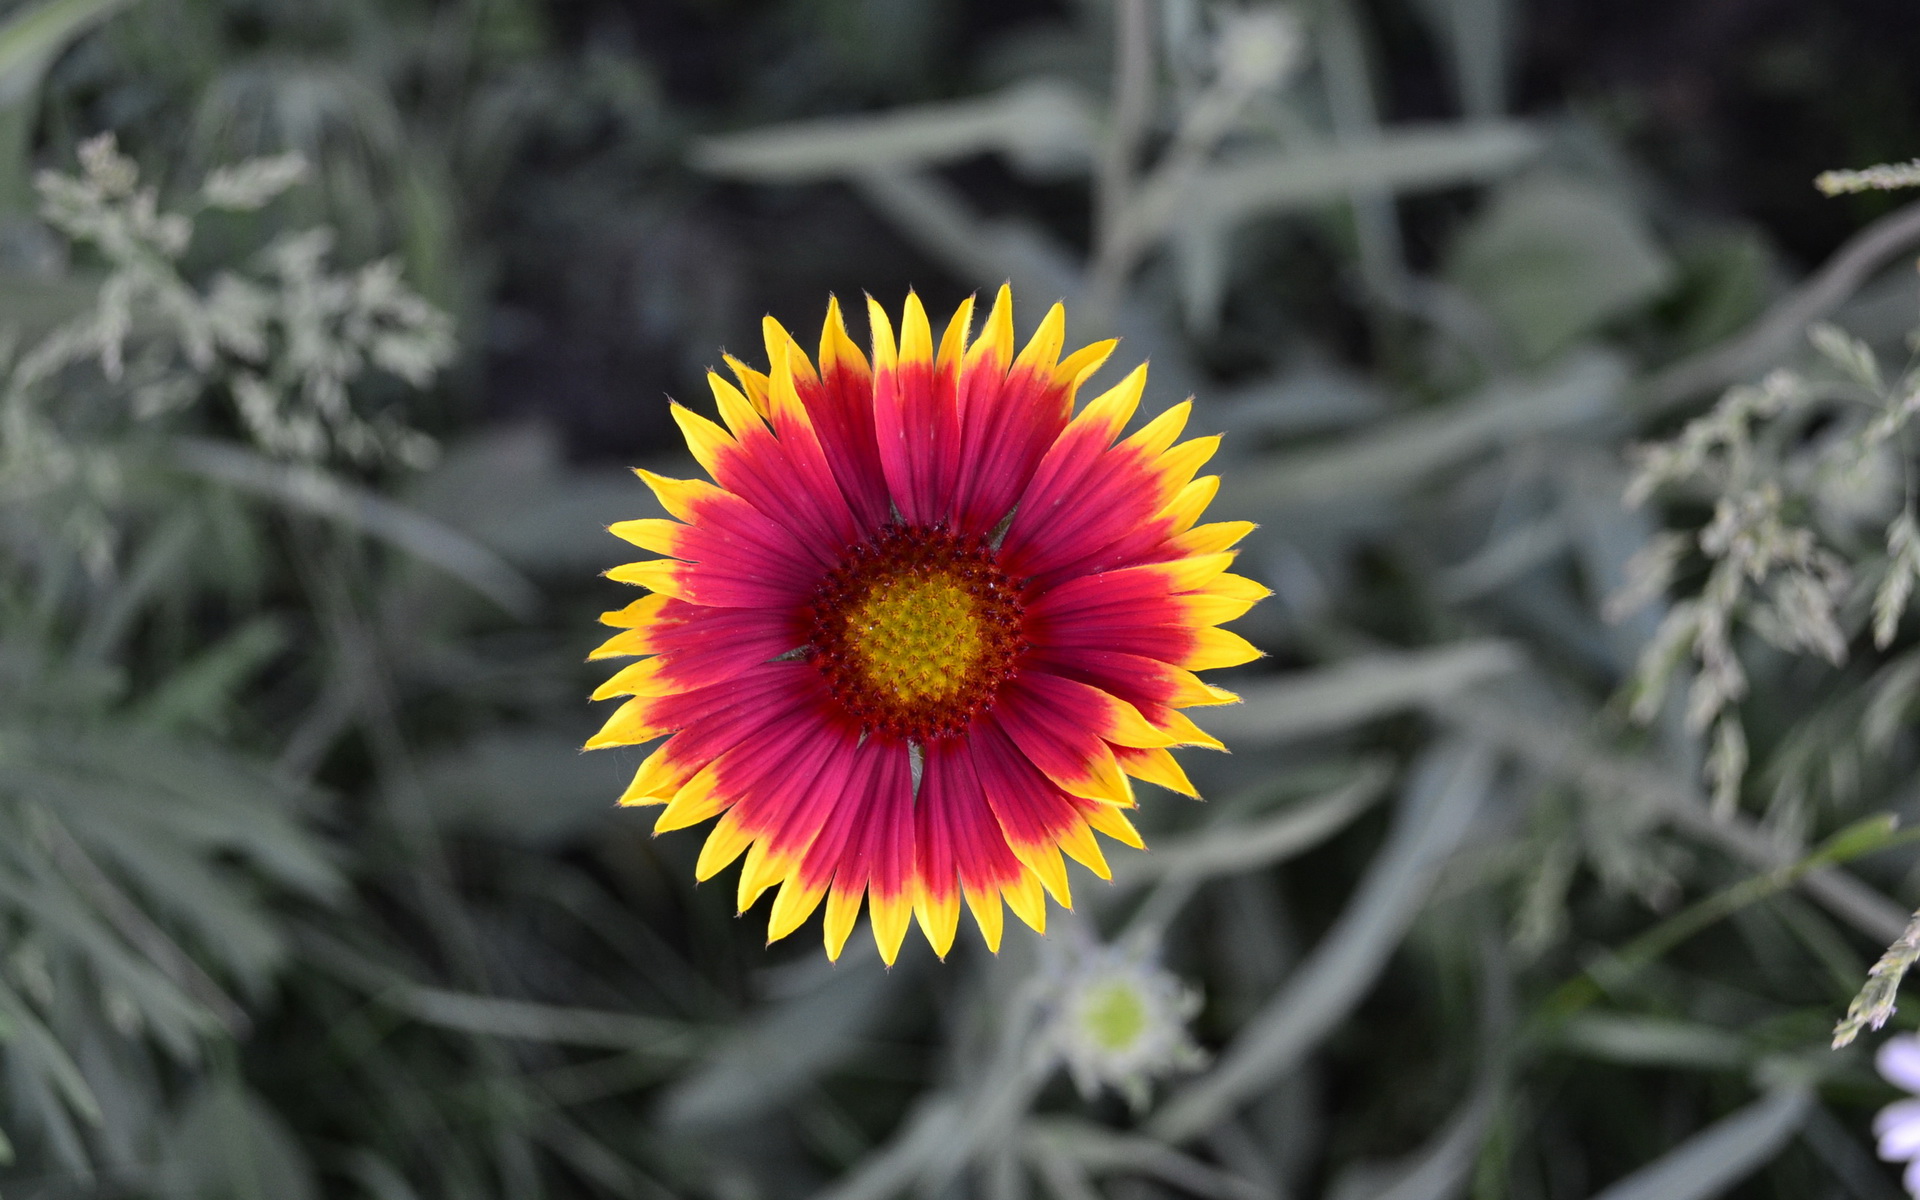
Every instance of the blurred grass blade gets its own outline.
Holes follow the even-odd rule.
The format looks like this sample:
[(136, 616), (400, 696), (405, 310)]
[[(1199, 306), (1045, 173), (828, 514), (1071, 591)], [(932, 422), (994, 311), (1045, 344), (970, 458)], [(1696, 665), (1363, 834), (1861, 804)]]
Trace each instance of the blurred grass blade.
[(1468, 559), (1437, 574), (1435, 584), (1437, 591), (1452, 604), (1482, 597), (1516, 582), (1566, 549), (1570, 542), (1566, 519), (1560, 512), (1554, 511), (1526, 520), (1503, 532)]
[(1742, 1038), (1714, 1026), (1689, 1021), (1633, 1014), (1592, 1012), (1573, 1017), (1557, 1030), (1557, 1041), (1564, 1049), (1600, 1060), (1633, 1065), (1694, 1070), (1734, 1070), (1744, 1065), (1750, 1056)]
[(827, 179), (873, 170), (930, 166), (997, 150), (1008, 153), (1017, 163), (1038, 169), (1083, 168), (1092, 161), (1096, 122), (1089, 105), (1077, 90), (1054, 81), (1038, 81), (1019, 85), (992, 96), (943, 104), (898, 108), (879, 115), (827, 119), (778, 125), (705, 140), (694, 146), (692, 165), (711, 174), (768, 182), (794, 182)]
[(174, 1158), (162, 1171), (177, 1195), (230, 1197), (234, 1200), (316, 1200), (319, 1193), (312, 1166), (297, 1138), (271, 1106), (237, 1080), (216, 1078), (204, 1081), (178, 1111), (169, 1141)]
[(1204, 718), (1209, 732), (1235, 743), (1265, 743), (1334, 732), (1367, 720), (1442, 700), (1478, 683), (1517, 671), (1524, 663), (1513, 644), (1492, 639), (1461, 642), (1430, 649), (1360, 656), (1317, 671), (1297, 673), (1274, 682), (1244, 685), (1239, 689), (1245, 703), (1208, 710)]
[(1173, 1095), (1148, 1124), (1153, 1134), (1178, 1142), (1204, 1131), (1294, 1068), (1346, 1016), (1380, 972), (1425, 902), (1429, 887), (1470, 826), (1492, 784), (1494, 763), (1489, 750), (1477, 744), (1454, 742), (1430, 753), (1415, 773), (1387, 841), (1368, 868), (1358, 890), (1327, 935), (1280, 990), (1232, 1039), (1211, 1071)]
[(1124, 857), (1113, 864), (1114, 883), (1120, 887), (1170, 875), (1189, 880), (1252, 870), (1291, 858), (1335, 833), (1384, 795), (1393, 771), (1382, 762), (1365, 765), (1356, 778), (1322, 796), (1289, 806), (1261, 820), (1210, 828), (1196, 835), (1156, 845), (1150, 854)]
[(779, 1107), (858, 1047), (860, 1038), (887, 1011), (887, 1002), (909, 970), (879, 971), (871, 961), (858, 960), (835, 969), (829, 964), (813, 964), (814, 987), (772, 1006), (719, 1043), (705, 1061), (667, 1092), (662, 1110), (668, 1126), (684, 1128), (737, 1124), (754, 1120)]
[(1095, 1175), (1122, 1172), (1145, 1175), (1192, 1194), (1224, 1200), (1261, 1200), (1271, 1193), (1249, 1181), (1202, 1162), (1153, 1138), (1111, 1130), (1082, 1119), (1055, 1117), (1030, 1120), (1025, 1134), (1029, 1154), (1067, 1160)]
[[(1593, 744), (1568, 722), (1541, 718), (1539, 711), (1476, 696), (1461, 696), (1429, 709), (1434, 718), (1471, 731), (1473, 735), (1503, 748), (1536, 769), (1596, 793), (1633, 798), (1651, 806), (1679, 828), (1748, 865), (1771, 870), (1794, 862), (1795, 851), (1739, 813), (1723, 816), (1711, 812), (1695, 785), (1644, 759), (1613, 754)], [(1887, 943), (1900, 936), (1908, 921), (1908, 911), (1856, 878), (1834, 867), (1821, 867), (1801, 876), (1799, 883), (1828, 909), (1872, 937)]]
[(1717, 1196), (1772, 1158), (1807, 1118), (1813, 1099), (1812, 1089), (1802, 1084), (1788, 1084), (1690, 1137), (1676, 1148), (1596, 1195), (1593, 1200), (1705, 1200)]
[(960, 1133), (964, 1116), (962, 1107), (952, 1096), (936, 1093), (922, 1100), (905, 1118), (899, 1130), (884, 1148), (868, 1155), (856, 1167), (835, 1184), (815, 1194), (814, 1200), (884, 1200), (910, 1190), (924, 1163)]
[(384, 999), (424, 1023), (465, 1032), (556, 1044), (604, 1048), (678, 1059), (692, 1054), (702, 1039), (695, 1028), (678, 1022), (626, 1013), (559, 1006), (506, 998), (458, 993), (430, 987), (404, 986), (386, 992)]
[(1536, 380), (1498, 382), (1476, 396), (1440, 409), (1406, 416), (1346, 440), (1247, 463), (1223, 481), (1220, 510), (1253, 517), (1303, 505), (1322, 504), (1358, 494), (1397, 495), (1415, 487), (1431, 475), (1499, 445), (1590, 421), (1613, 408), (1626, 384), (1624, 364), (1611, 355), (1591, 351), (1573, 358), (1550, 374)]
[[(244, 1038), (252, 1031), (252, 1022), (246, 1013), (179, 944), (148, 916), (146, 912), (99, 867), (59, 821), (50, 815), (45, 823), (53, 858), (70, 880), (108, 920), (127, 942), (136, 948), (178, 988), (208, 1010), (231, 1037)], [(220, 932), (231, 934), (231, 927)]]
[(466, 583), (516, 617), (529, 617), (539, 606), (539, 592), (532, 582), (485, 546), (449, 526), (313, 467), (272, 461), (241, 448), (198, 439), (180, 439), (176, 444), (176, 458), (187, 471), (282, 503), (295, 510), (341, 522), (388, 543), (438, 567)]
[(1456, 186), (1504, 174), (1539, 153), (1543, 142), (1530, 129), (1515, 122), (1492, 125), (1386, 129), (1374, 139), (1340, 146), (1242, 158), (1204, 170), (1174, 194), (1141, 196), (1134, 219), (1145, 223), (1144, 234), (1154, 236), (1177, 223), (1227, 228), (1255, 216), (1304, 210), (1347, 197), (1355, 191), (1391, 192)]
[(1511, 0), (1422, 0), (1416, 5), (1447, 53), (1462, 109), (1469, 118), (1479, 121), (1497, 117), (1506, 106), (1508, 47), (1513, 25)]
[(243, 623), (180, 666), (138, 705), (136, 721), (159, 730), (192, 728), (223, 731), (227, 716), (238, 702), (243, 685), (288, 646), (289, 638), (281, 620), (264, 614)]
[(31, 146), (42, 80), (55, 59), (77, 37), (134, 0), (47, 0), (15, 11), (0, 25), (0, 211), (24, 212), (32, 207)]
[[(1096, 323), (1085, 300), (1087, 284), (1075, 253), (1036, 222), (1009, 217), (982, 218), (957, 189), (929, 171), (868, 170), (852, 177), (864, 199), (931, 255), (946, 263), (962, 281), (989, 291), (1008, 281), (1017, 295), (1061, 299), (1067, 306), (1068, 334), (1077, 341), (1112, 336), (1123, 337), (1133, 358), (1152, 361), (1153, 383), (1141, 416), (1155, 415), (1166, 403), (1158, 399), (1206, 390), (1183, 341), (1171, 335), (1157, 313), (1139, 304), (1123, 304), (1107, 323)], [(1021, 307), (1021, 321), (1034, 322), (1039, 309)]]
[(1637, 208), (1615, 192), (1575, 179), (1535, 173), (1502, 187), (1494, 199), (1457, 237), (1448, 251), (1447, 275), (1506, 331), (1508, 339), (1526, 362), (1541, 362), (1604, 324), (1662, 294), (1672, 283), (1676, 271)]
[(0, 981), (0, 1018), (4, 1018), (10, 1027), (10, 1037), (6, 1044), (10, 1055), (20, 1055), (28, 1069), (36, 1069), (51, 1081), (72, 1111), (90, 1123), (98, 1124), (102, 1119), (101, 1106), (81, 1071), (61, 1044), (18, 995), (4, 981)]
[[(1448, 1200), (1463, 1190), (1490, 1127), (1499, 1093), (1495, 1076), (1489, 1074), (1431, 1140), (1401, 1163), (1385, 1169), (1369, 1165), (1349, 1169), (1327, 1192), (1328, 1200)], [(1380, 1182), (1382, 1178), (1392, 1180), (1383, 1187)]]

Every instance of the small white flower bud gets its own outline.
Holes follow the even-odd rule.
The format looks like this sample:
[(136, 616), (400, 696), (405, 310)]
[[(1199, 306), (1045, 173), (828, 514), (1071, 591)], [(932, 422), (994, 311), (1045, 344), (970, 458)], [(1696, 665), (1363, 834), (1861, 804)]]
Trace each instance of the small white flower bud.
[(1222, 83), (1236, 90), (1250, 92), (1276, 88), (1285, 82), (1299, 65), (1303, 49), (1302, 31), (1297, 15), (1289, 8), (1267, 7), (1232, 13), (1223, 23), (1216, 45), (1217, 66)]
[(1152, 1081), (1203, 1065), (1207, 1056), (1190, 1036), (1186, 1025), (1201, 1007), (1200, 995), (1177, 976), (1141, 955), (1116, 947), (1087, 946), (1071, 953), (1061, 976), (1059, 1000), (1052, 1025), (1052, 1041), (1082, 1094), (1091, 1100), (1105, 1086), (1119, 1091), (1136, 1110), (1146, 1106)]

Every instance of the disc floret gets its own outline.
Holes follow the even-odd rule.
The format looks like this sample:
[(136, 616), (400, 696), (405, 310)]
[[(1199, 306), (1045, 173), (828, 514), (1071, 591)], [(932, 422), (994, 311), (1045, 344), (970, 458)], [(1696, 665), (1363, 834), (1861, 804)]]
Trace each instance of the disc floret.
[(983, 538), (959, 536), (945, 529), (893, 525), (849, 553), (846, 562), (823, 579), (811, 603), (811, 655), (838, 701), (866, 732), (917, 742), (962, 735), (974, 718), (990, 710), (1002, 686), (1013, 678), (1026, 643), (1022, 633), (1023, 608), (1016, 582), (998, 567), (993, 550)]

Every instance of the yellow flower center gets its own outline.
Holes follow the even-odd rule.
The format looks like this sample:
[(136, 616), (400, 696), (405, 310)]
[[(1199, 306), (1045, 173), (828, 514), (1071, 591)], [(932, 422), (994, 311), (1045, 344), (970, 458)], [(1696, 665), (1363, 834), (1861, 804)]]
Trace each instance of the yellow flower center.
[(875, 690), (909, 704), (924, 700), (946, 700), (961, 690), (986, 648), (975, 599), (961, 583), (948, 575), (880, 579), (852, 612), (848, 625), (848, 640), (856, 658)]
[(1082, 997), (1080, 1015), (1084, 1030), (1096, 1044), (1108, 1051), (1120, 1052), (1133, 1046), (1145, 1030), (1149, 1020), (1146, 1003), (1137, 988), (1127, 981), (1111, 981), (1094, 985)]
[(975, 717), (991, 709), (1002, 685), (1014, 675), (1018, 658), (1026, 650), (1019, 588), (997, 565), (993, 551), (982, 539), (958, 536), (941, 529), (894, 526), (849, 552), (846, 562), (823, 579), (809, 607), (808, 654), (847, 713), (867, 733), (919, 742), (962, 735)]

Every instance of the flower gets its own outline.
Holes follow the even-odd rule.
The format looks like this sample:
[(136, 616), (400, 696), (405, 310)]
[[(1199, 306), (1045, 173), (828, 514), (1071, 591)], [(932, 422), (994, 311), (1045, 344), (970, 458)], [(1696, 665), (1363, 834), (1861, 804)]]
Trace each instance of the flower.
[(1060, 999), (1049, 1028), (1050, 1040), (1084, 1098), (1092, 1101), (1104, 1085), (1117, 1089), (1137, 1112), (1146, 1108), (1152, 1079), (1205, 1065), (1207, 1056), (1189, 1035), (1187, 1024), (1202, 1006), (1199, 993), (1138, 950), (1087, 944), (1069, 957), (1060, 986)]
[(1229, 13), (1224, 22), (1216, 46), (1219, 74), (1228, 86), (1247, 93), (1278, 86), (1292, 75), (1302, 56), (1304, 40), (1297, 15), (1289, 9), (1274, 7)]
[(1047, 896), (1071, 904), (1062, 852), (1107, 877), (1094, 830), (1139, 848), (1143, 844), (1123, 811), (1136, 805), (1128, 775), (1194, 795), (1169, 746), (1221, 747), (1180, 709), (1237, 700), (1192, 672), (1251, 661), (1260, 652), (1217, 624), (1243, 614), (1267, 589), (1226, 571), (1250, 523), (1195, 524), (1217, 489), (1217, 477), (1193, 478), (1220, 439), (1176, 441), (1190, 410), (1184, 402), (1116, 443), (1143, 394), (1144, 365), (1074, 414), (1075, 391), (1110, 355), (1110, 341), (1061, 357), (1065, 314), (1057, 304), (1016, 357), (1009, 289), (1002, 287), (979, 338), (968, 341), (974, 302), (963, 302), (935, 350), (925, 309), (910, 293), (897, 341), (887, 314), (871, 300), (872, 366), (849, 339), (836, 302), (829, 304), (817, 369), (778, 323), (765, 321), (770, 374), (727, 358), (740, 386), (708, 375), (724, 427), (675, 404), (673, 414), (713, 483), (640, 474), (673, 518), (621, 521), (610, 531), (662, 557), (606, 573), (654, 592), (601, 619), (621, 629), (593, 657), (641, 655), (593, 694), (628, 698), (586, 747), (633, 745), (670, 735), (640, 766), (621, 803), (663, 805), (656, 833), (718, 818), (695, 867), (702, 881), (744, 855), (737, 895), (741, 912), (777, 883), (768, 942), (794, 931), (824, 900), (826, 953), (837, 959), (866, 898), (881, 956), (891, 964), (914, 917), (940, 956), (951, 947), (963, 898), (991, 949), (1002, 937), (1002, 903), (1043, 932)]
[(1888, 1038), (1876, 1055), (1876, 1068), (1886, 1080), (1916, 1095), (1895, 1102), (1877, 1113), (1873, 1126), (1880, 1158), (1886, 1161), (1908, 1163), (1902, 1179), (1910, 1196), (1920, 1197), (1920, 1040), (1910, 1034)]

